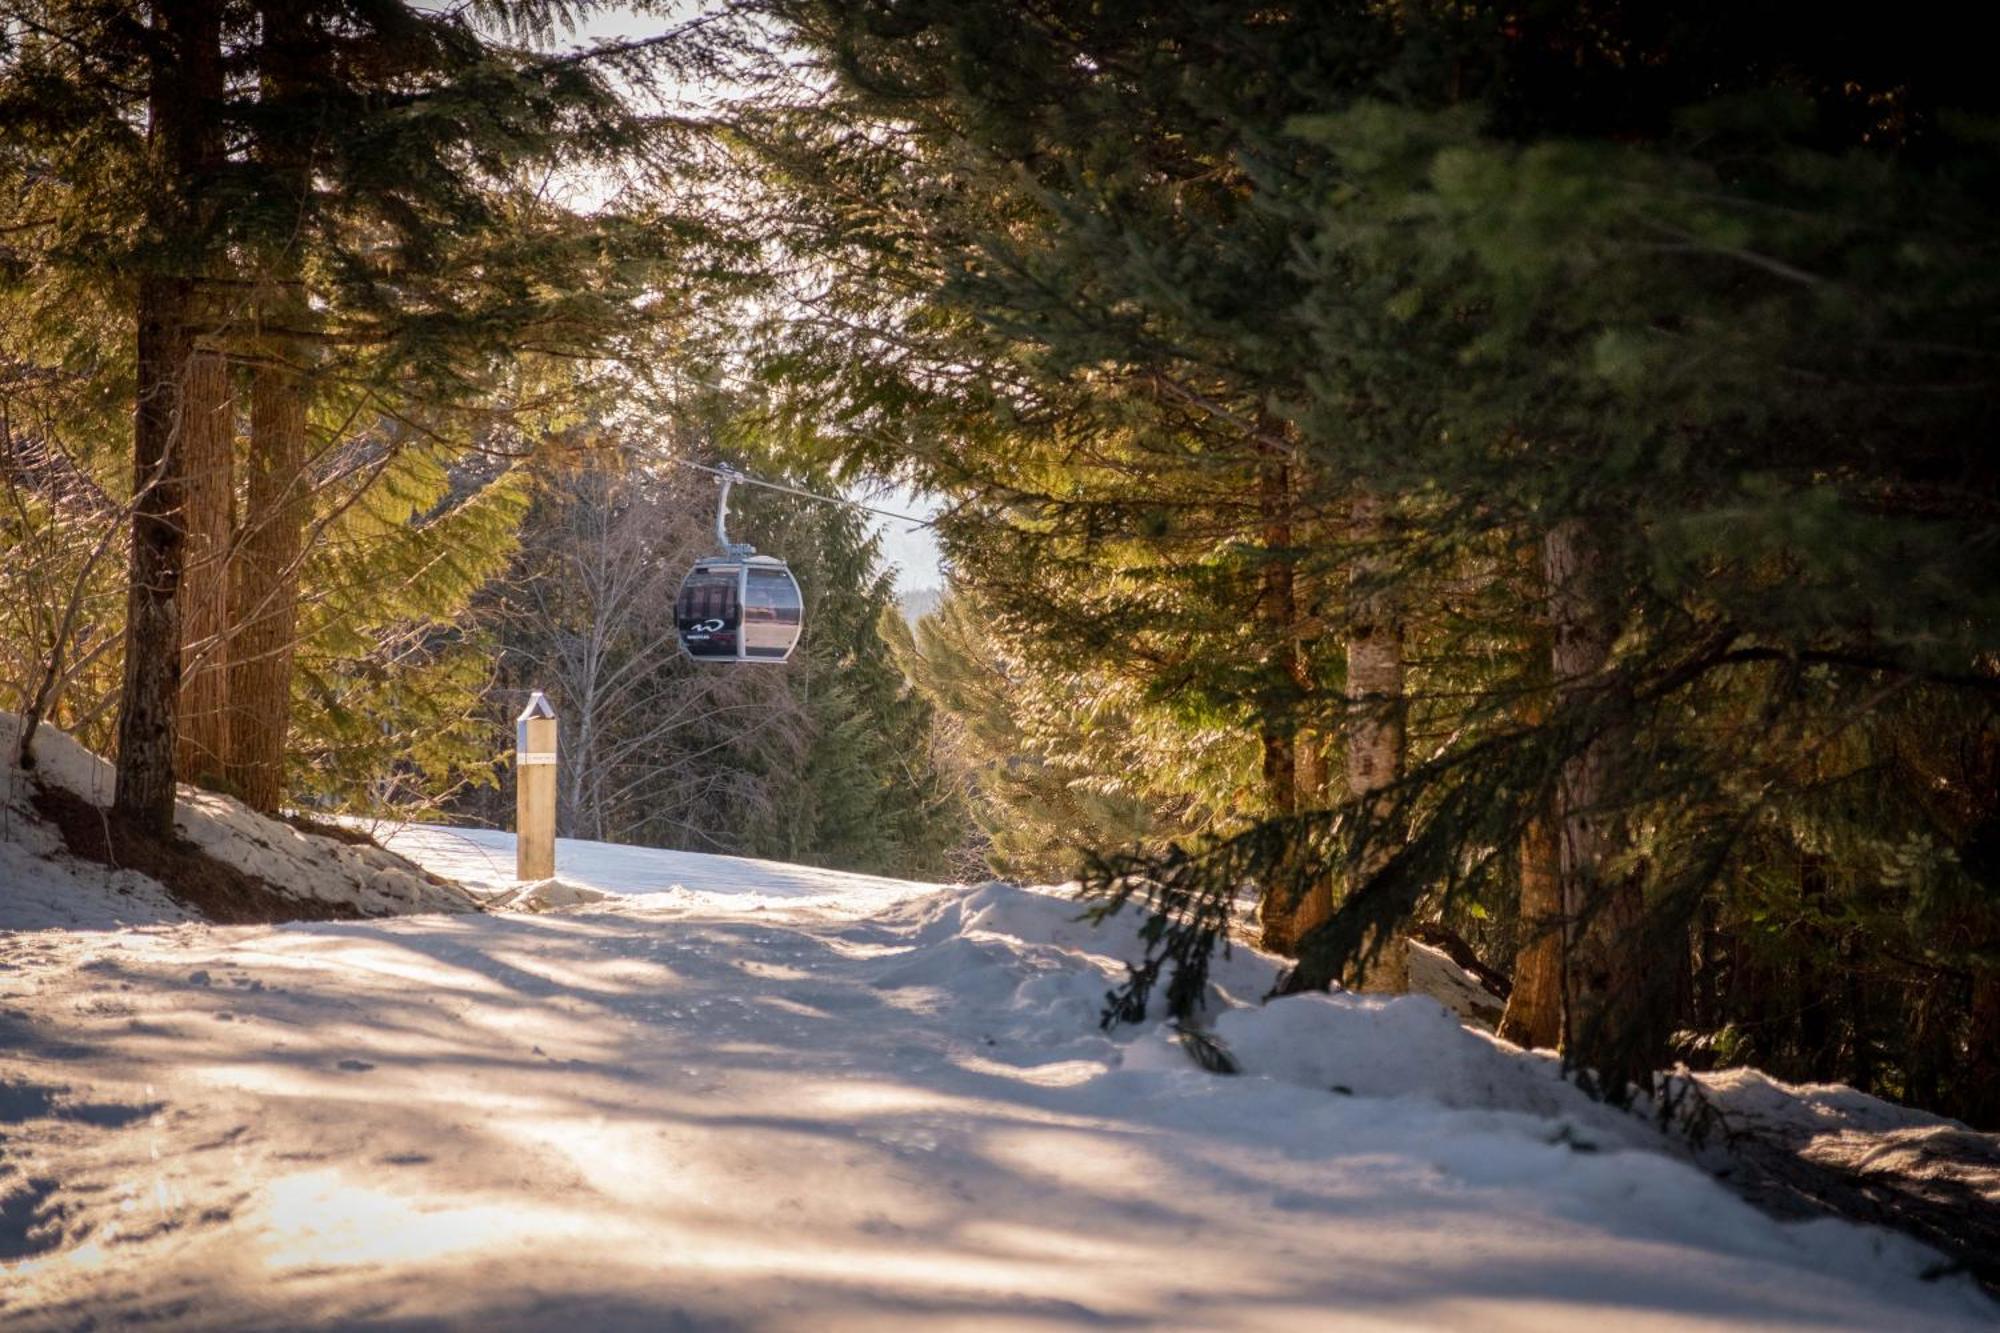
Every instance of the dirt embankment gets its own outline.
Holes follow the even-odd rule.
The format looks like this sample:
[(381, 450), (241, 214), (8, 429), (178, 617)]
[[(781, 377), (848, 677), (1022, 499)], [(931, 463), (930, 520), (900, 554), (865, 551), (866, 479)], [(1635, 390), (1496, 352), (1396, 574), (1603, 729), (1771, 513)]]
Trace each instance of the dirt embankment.
[(174, 899), (211, 921), (226, 924), (254, 924), (301, 920), (355, 920), (365, 916), (356, 905), (297, 896), (206, 853), (192, 842), (177, 836), (162, 837), (134, 827), (114, 812), (60, 787), (38, 782), (31, 799), (36, 812), (59, 831), (70, 855), (112, 868), (135, 871), (160, 883)]

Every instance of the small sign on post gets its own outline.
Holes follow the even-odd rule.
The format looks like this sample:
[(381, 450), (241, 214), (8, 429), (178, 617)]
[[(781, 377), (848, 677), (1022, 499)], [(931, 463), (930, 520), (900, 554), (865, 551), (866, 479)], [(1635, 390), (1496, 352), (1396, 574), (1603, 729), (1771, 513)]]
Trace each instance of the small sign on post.
[(517, 880), (538, 881), (552, 878), (555, 873), (555, 834), (557, 751), (558, 742), (556, 713), (541, 691), (535, 691), (517, 721)]

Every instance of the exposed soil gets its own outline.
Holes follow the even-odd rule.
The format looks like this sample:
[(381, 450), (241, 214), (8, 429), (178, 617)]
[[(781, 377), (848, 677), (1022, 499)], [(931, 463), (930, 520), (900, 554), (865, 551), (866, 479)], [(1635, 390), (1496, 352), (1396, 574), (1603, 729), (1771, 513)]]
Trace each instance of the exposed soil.
[(353, 905), (299, 898), (213, 857), (183, 838), (163, 838), (132, 826), (113, 812), (67, 790), (38, 783), (31, 799), (37, 811), (59, 830), (70, 854), (111, 868), (133, 870), (159, 882), (173, 898), (211, 921), (224, 924), (257, 924), (301, 920), (353, 920), (363, 916)]

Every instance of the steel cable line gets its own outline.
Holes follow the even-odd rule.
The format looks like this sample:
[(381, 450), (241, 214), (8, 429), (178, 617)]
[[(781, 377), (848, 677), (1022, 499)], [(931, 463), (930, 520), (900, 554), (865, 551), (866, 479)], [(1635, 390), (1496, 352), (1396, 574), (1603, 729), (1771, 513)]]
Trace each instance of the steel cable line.
[(846, 507), (911, 524), (916, 527), (936, 527), (936, 518), (923, 518), (888, 510), (843, 497), (814, 492), (798, 486), (760, 479), (732, 468), (702, 464), (689, 459), (669, 457), (666, 461), (742, 485), (750, 485)]

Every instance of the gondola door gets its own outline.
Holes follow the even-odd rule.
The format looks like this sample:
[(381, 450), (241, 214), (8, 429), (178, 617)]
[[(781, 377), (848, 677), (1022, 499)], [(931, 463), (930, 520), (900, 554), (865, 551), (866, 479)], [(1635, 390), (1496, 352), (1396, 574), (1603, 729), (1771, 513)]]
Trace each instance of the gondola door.
[(697, 565), (684, 580), (676, 605), (676, 625), (682, 647), (692, 658), (734, 660), (741, 656), (743, 566), (735, 564)]

